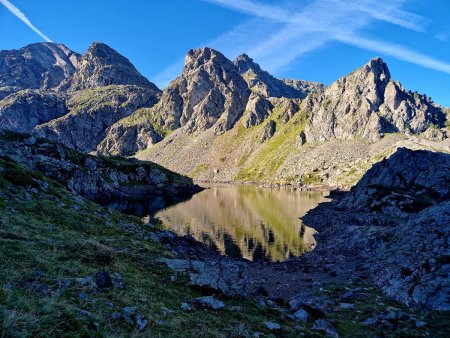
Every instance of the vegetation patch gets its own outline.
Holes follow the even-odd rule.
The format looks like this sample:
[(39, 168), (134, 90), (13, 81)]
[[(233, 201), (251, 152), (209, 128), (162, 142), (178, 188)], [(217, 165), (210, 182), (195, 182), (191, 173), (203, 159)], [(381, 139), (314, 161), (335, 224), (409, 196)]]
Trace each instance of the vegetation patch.
[(209, 165), (209, 164), (202, 163), (198, 165), (197, 165), (195, 169), (192, 172), (190, 176), (193, 177), (194, 177), (199, 173), (208, 170), (210, 166)]
[(307, 119), (307, 114), (303, 112), (296, 113), (293, 118), (285, 124), (282, 123), (280, 113), (274, 109), (273, 115), (278, 117), (277, 123), (280, 127), (272, 138), (263, 143), (260, 149), (251, 160), (237, 175), (237, 180), (242, 181), (271, 181), (293, 147), (295, 147), (300, 133), (306, 127)]

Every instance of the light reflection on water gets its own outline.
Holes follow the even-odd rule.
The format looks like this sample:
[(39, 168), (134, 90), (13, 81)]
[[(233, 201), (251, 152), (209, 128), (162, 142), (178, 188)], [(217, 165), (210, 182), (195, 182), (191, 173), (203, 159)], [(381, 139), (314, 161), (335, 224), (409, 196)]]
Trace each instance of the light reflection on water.
[(272, 261), (283, 260), (293, 256), (298, 256), (315, 247), (315, 241), (313, 237), (315, 230), (305, 226), (298, 219), (319, 203), (326, 200), (325, 193), (315, 192), (293, 191), (282, 189), (267, 189), (249, 185), (211, 185), (209, 188), (193, 196), (190, 200), (171, 206), (156, 213), (155, 217), (161, 221), (163, 227), (181, 235), (190, 235), (211, 247), (217, 248), (222, 254), (233, 257), (242, 257), (249, 260), (263, 259)]

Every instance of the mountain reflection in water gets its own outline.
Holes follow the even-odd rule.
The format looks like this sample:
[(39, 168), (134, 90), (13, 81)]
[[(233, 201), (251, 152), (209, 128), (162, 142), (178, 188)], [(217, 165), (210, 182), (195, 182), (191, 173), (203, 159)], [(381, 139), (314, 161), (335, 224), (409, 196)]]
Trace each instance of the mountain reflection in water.
[(249, 185), (213, 185), (207, 189), (193, 196), (190, 200), (171, 206), (156, 213), (155, 217), (161, 221), (163, 227), (181, 235), (190, 235), (211, 247), (218, 249), (222, 254), (233, 257), (242, 257), (249, 260), (263, 259), (272, 261), (283, 260), (292, 256), (298, 256), (315, 247), (315, 241), (313, 237), (315, 230), (304, 226), (298, 218), (321, 202), (326, 200), (324, 193), (312, 192), (293, 191), (282, 189), (267, 189)]

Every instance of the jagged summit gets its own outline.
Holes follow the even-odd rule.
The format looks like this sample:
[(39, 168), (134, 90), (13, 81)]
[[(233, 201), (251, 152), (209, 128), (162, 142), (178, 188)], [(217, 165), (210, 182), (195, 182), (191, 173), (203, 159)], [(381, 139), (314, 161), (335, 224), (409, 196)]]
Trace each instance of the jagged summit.
[(391, 75), (387, 64), (379, 57), (375, 57), (370, 60), (363, 68), (365, 68), (369, 70), (375, 75), (377, 79), (383, 82), (387, 82), (391, 79)]
[(259, 64), (246, 54), (240, 54), (233, 62), (241, 75), (246, 81), (248, 85), (253, 92), (266, 97), (275, 97), (282, 98), (280, 97), (293, 98), (304, 98), (311, 92), (320, 89), (321, 85), (304, 81), (286, 81), (278, 79), (274, 77), (266, 71), (262, 70)]
[(190, 50), (186, 55), (184, 68), (182, 74), (165, 89), (159, 103), (155, 108), (157, 114), (161, 119), (165, 127), (172, 130), (187, 125), (188, 129), (192, 131), (204, 130), (212, 127), (218, 122), (215, 127), (217, 131), (224, 131), (229, 129), (243, 113), (250, 92), (245, 82), (240, 75), (232, 62), (219, 52), (211, 48), (205, 47)]
[(306, 139), (311, 142), (321, 142), (335, 138), (340, 139), (353, 139), (359, 137), (373, 141), (379, 140), (384, 133), (390, 132), (421, 133), (431, 126), (442, 126), (445, 119), (441, 109), (430, 100), (424, 96), (408, 92), (400, 85), (392, 80), (387, 64), (380, 58), (376, 57), (358, 69), (334, 82), (323, 94), (317, 97), (308, 97), (305, 107), (313, 113), (305, 130)]
[(158, 92), (160, 91), (156, 86), (143, 76), (142, 76), (128, 59), (104, 43), (94, 42), (80, 60), (73, 76), (65, 81), (60, 88), (60, 90), (66, 90), (70, 92), (91, 88), (96, 88), (111, 85), (135, 85), (148, 88)]
[(258, 73), (262, 71), (259, 65), (250, 57), (246, 54), (240, 54), (233, 62), (238, 68), (240, 74), (243, 74), (248, 71), (251, 70), (256, 73)]
[(17, 50), (6, 50), (0, 51), (0, 87), (11, 87), (9, 92), (12, 92), (24, 89), (50, 89), (56, 87), (64, 80), (71, 76), (74, 71), (80, 55), (61, 44), (45, 42), (43, 43), (33, 43)]

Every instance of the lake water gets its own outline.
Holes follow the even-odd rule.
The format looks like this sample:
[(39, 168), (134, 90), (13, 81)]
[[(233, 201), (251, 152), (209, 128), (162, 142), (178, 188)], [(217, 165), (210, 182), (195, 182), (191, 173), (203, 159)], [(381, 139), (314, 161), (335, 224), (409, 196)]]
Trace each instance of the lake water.
[[(161, 226), (181, 235), (189, 235), (228, 256), (253, 260), (262, 259), (272, 261), (283, 260), (293, 256), (298, 256), (305, 252), (313, 249), (316, 243), (313, 236), (315, 230), (302, 224), (299, 218), (319, 203), (327, 200), (324, 193), (261, 188), (251, 185), (214, 185), (207, 186), (208, 189), (196, 194), (189, 200), (181, 202), (159, 198), (148, 201), (119, 201), (110, 206), (122, 211), (142, 217), (146, 216), (157, 218)], [(167, 207), (171, 202), (176, 204)]]

